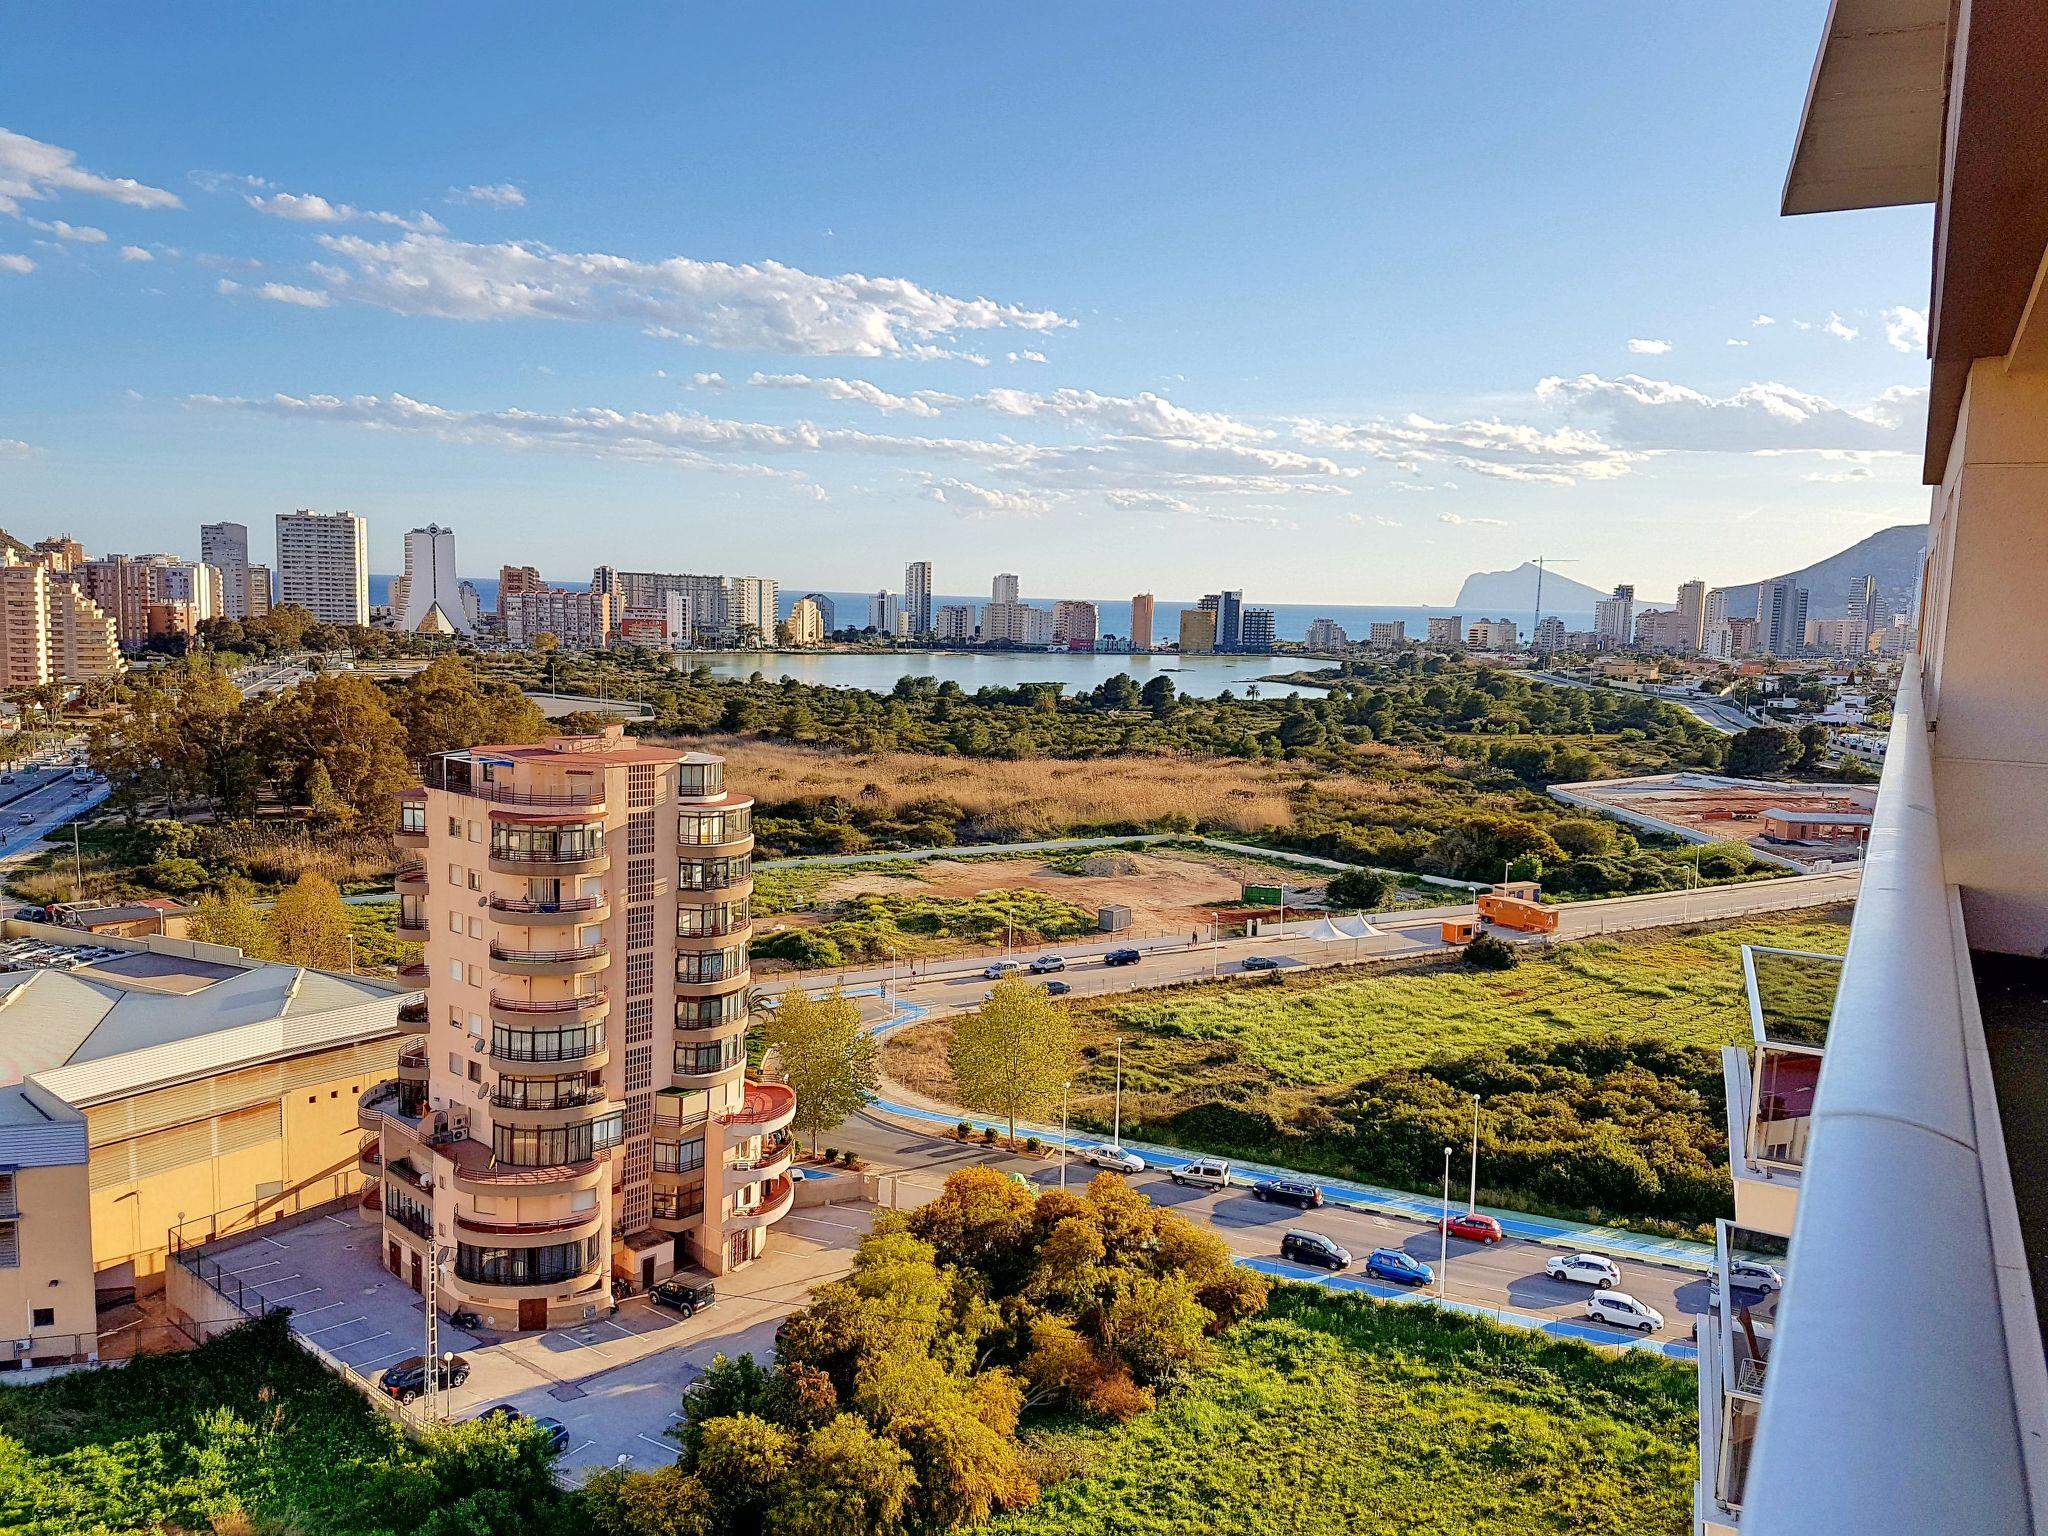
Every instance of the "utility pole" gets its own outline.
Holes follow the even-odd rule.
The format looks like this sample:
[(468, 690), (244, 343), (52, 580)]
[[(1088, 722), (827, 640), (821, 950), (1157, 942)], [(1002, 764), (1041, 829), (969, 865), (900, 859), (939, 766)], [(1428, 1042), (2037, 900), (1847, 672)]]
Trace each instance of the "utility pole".
[(1121, 1067), (1121, 1049), (1124, 1038), (1118, 1035), (1115, 1039), (1115, 1084), (1113, 1104), (1113, 1134), (1112, 1145), (1120, 1150)]
[(1060, 1187), (1063, 1192), (1067, 1189), (1067, 1173), (1069, 1146), (1068, 1139), (1068, 1103), (1071, 1084), (1069, 1080), (1062, 1084), (1062, 1107), (1061, 1128)]
[(1446, 1145), (1444, 1152), (1442, 1204), (1440, 1222), (1440, 1260), (1437, 1272), (1439, 1297), (1447, 1295), (1448, 1221), (1449, 1180), (1452, 1149)]
[(1476, 1175), (1478, 1152), (1479, 1112), (1479, 1094), (1472, 1095), (1473, 1121), (1470, 1160), (1470, 1191), (1468, 1199), (1468, 1214), (1476, 1213)]

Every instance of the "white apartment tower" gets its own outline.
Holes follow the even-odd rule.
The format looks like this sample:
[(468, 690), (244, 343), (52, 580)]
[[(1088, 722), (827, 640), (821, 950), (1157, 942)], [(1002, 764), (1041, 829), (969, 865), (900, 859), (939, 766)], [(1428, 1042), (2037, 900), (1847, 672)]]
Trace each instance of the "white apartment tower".
[(214, 567), (221, 573), (224, 617), (239, 620), (252, 615), (249, 596), (250, 574), (247, 526), (239, 523), (222, 521), (202, 525), (200, 532), (200, 556), (202, 563)]
[(324, 513), (303, 509), (276, 517), (278, 602), (305, 607), (320, 622), (341, 625), (366, 625), (369, 615), (366, 523), (350, 511)]
[(395, 1272), (416, 1275), (445, 1254), (442, 1305), (475, 1308), (495, 1330), (585, 1324), (608, 1307), (615, 1274), (643, 1288), (682, 1268), (722, 1274), (760, 1257), (771, 1225), (793, 1204), (790, 1088), (750, 1077), (747, 1069), (752, 801), (725, 791), (722, 759), (630, 743), (616, 726), (602, 734), (443, 754), (429, 761), (426, 784), (402, 796), (399, 842), (421, 860), (398, 874), (401, 931), (425, 944), (426, 1000), (409, 1018), (420, 1033), (399, 1055), (396, 1081), (366, 1093), (358, 1115), (377, 1140), (362, 1155), (382, 1180), (380, 1258)]
[(1704, 581), (1695, 579), (1682, 583), (1678, 590), (1676, 606), (1678, 637), (1683, 649), (1689, 653), (1698, 653), (1703, 647), (1706, 618), (1707, 589)]
[(1633, 585), (1624, 584), (1615, 586), (1611, 598), (1595, 603), (1595, 633), (1604, 643), (1625, 649), (1632, 641), (1634, 630), (1635, 596)]
[(905, 566), (903, 606), (909, 631), (912, 635), (923, 636), (931, 633), (933, 628), (932, 566), (930, 561), (914, 561)]
[(728, 579), (726, 622), (731, 629), (742, 635), (751, 630), (763, 642), (772, 641), (775, 634), (779, 611), (779, 591), (777, 582), (770, 578), (734, 576)]
[[(455, 565), (455, 536), (452, 529), (433, 524), (407, 532), (405, 546), (402, 607), (394, 598), (394, 615), (399, 629), (408, 633), (471, 633), (473, 622)], [(432, 617), (438, 609), (440, 621)]]
[(991, 596), (992, 602), (998, 604), (1017, 604), (1020, 600), (1020, 584), (1018, 576), (1008, 573), (995, 575), (992, 583)]

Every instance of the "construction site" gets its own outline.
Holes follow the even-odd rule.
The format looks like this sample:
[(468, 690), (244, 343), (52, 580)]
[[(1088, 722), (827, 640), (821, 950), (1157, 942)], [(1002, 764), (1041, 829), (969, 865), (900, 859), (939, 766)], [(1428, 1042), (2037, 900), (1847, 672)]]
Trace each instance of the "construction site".
[(1552, 785), (1549, 793), (1562, 803), (1606, 815), (1642, 831), (1674, 836), (1693, 843), (1740, 842), (1760, 856), (1803, 871), (1861, 858), (1876, 797), (1876, 786), (1748, 780), (1701, 773), (1679, 773), (1624, 779)]

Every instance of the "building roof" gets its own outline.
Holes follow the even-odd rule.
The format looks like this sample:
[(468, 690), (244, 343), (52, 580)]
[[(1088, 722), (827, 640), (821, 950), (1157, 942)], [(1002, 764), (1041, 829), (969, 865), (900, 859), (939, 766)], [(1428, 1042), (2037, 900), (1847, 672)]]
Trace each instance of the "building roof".
[(1872, 821), (1871, 813), (1854, 813), (1778, 808), (1767, 808), (1761, 813), (1764, 818), (1775, 818), (1790, 822), (1830, 825), (1857, 826), (1869, 826)]
[(1782, 212), (1796, 214), (1932, 202), (1940, 191), (1949, 0), (1834, 0), (1811, 76), (1795, 150), (1783, 190)]
[[(400, 1032), (395, 1010), (410, 989), (388, 981), (248, 960), (232, 949), (177, 940), (100, 938), (82, 942), (77, 930), (10, 920), (0, 924), (0, 1094), (30, 1082), (72, 1105), (89, 1103), (196, 1075), (227, 1070), (333, 1045)], [(0, 1126), (13, 1122), (12, 1111), (0, 1106)]]

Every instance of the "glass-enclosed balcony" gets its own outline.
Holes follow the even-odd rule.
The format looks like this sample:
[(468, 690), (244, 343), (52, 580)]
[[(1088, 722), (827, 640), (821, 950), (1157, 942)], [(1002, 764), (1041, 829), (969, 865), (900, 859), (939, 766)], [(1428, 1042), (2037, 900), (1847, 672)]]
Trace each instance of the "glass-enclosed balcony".
[(596, 871), (607, 867), (604, 823), (595, 820), (566, 823), (546, 822), (492, 822), (489, 855), (490, 868), (503, 873), (562, 875)]

